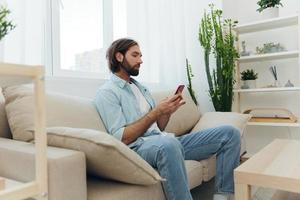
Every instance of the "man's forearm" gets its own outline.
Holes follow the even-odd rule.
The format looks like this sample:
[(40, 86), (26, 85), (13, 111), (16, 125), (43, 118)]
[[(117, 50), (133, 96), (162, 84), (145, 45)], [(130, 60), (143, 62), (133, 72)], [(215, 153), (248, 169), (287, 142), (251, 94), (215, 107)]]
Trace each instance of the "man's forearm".
[(159, 116), (160, 115), (158, 110), (157, 109), (153, 109), (148, 113), (142, 117), (142, 118), (131, 124), (130, 124), (125, 128), (122, 139), (122, 142), (126, 144), (129, 144), (134, 141), (139, 137), (146, 132), (151, 125), (158, 120)]

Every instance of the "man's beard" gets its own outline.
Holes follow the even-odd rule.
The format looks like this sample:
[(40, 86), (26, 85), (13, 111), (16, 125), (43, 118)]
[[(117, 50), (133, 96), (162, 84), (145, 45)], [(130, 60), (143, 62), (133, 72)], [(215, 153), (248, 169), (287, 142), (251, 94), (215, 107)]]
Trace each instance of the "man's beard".
[(126, 58), (125, 57), (122, 63), (120, 63), (120, 67), (121, 67), (126, 71), (129, 76), (137, 76), (139, 73), (139, 68), (140, 64), (134, 65), (135, 66), (130, 66), (129, 63), (128, 63)]

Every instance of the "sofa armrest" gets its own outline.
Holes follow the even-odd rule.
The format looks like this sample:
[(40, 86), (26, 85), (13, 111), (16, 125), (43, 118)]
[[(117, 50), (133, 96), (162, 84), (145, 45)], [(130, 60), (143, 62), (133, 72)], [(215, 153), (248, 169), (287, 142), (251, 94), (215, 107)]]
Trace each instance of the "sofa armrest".
[[(77, 200), (82, 200), (87, 199), (86, 169), (85, 162), (85, 157), (82, 152), (52, 147), (47, 147), (48, 165), (48, 176), (49, 200), (64, 200), (68, 199)], [(4, 138), (0, 138), (0, 176), (2, 176), (22, 182), (27, 182), (33, 180), (35, 176), (35, 154), (34, 156), (35, 149), (34, 144)]]
[(203, 115), (195, 126), (192, 130), (192, 132), (193, 132), (222, 125), (231, 125), (238, 129), (240, 131), (241, 135), (241, 146), (240, 155), (244, 154), (246, 151), (246, 144), (244, 136), (243, 137), (245, 126), (246, 128), (247, 123), (251, 117), (251, 115), (232, 112), (208, 112)]
[(223, 125), (229, 125), (233, 126), (239, 130), (241, 134), (242, 137), (246, 126), (248, 121), (251, 117), (251, 115), (232, 112), (208, 112), (203, 115), (195, 126), (192, 130), (192, 132), (193, 132), (205, 129)]

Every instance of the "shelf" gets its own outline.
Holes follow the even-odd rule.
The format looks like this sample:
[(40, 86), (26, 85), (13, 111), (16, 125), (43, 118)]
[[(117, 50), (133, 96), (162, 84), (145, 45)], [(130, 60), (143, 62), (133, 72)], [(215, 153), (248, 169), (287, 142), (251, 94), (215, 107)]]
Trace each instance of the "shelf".
[(240, 63), (252, 62), (261, 61), (271, 60), (278, 59), (296, 58), (298, 57), (299, 51), (297, 50), (293, 51), (286, 51), (282, 52), (272, 53), (257, 55), (246, 56), (242, 56), (238, 59)]
[(252, 126), (266, 126), (281, 127), (300, 127), (300, 123), (278, 123), (262, 122), (248, 122), (247, 125)]
[(297, 25), (298, 23), (298, 17), (297, 15), (293, 15), (293, 16), (282, 17), (278, 17), (278, 18), (259, 21), (252, 23), (244, 24), (236, 26), (234, 29), (236, 31), (240, 34), (247, 33), (264, 31), (266, 30), (284, 27), (289, 26)]
[(300, 87), (282, 87), (278, 88), (263, 88), (247, 89), (237, 89), (233, 90), (234, 92), (243, 93), (248, 93), (265, 92), (273, 92), (290, 91), (299, 91), (300, 89)]

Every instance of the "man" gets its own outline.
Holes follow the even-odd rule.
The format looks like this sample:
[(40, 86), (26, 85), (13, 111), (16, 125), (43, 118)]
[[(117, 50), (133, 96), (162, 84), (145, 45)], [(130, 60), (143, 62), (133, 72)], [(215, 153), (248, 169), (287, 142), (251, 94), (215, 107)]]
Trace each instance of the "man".
[(214, 200), (229, 199), (234, 190), (233, 175), (233, 169), (238, 166), (239, 162), (240, 142), (240, 134), (238, 130), (230, 126), (223, 126), (188, 134), (178, 137), (174, 137), (174, 134), (163, 132), (167, 124), (172, 113), (185, 103), (180, 93), (166, 98), (157, 105), (155, 103), (147, 89), (131, 77), (139, 74), (140, 65), (143, 63), (141, 58), (142, 56), (138, 43), (132, 39), (124, 38), (113, 42), (107, 51), (106, 55), (109, 67), (112, 73), (111, 79), (107, 82), (98, 90), (95, 101), (96, 106), (106, 128), (109, 133), (127, 145), (144, 159), (159, 172), (160, 176), (167, 180), (161, 183), (167, 200), (188, 200), (192, 199), (189, 189), (184, 160), (200, 160), (208, 158), (217, 153), (216, 193), (214, 196)]

